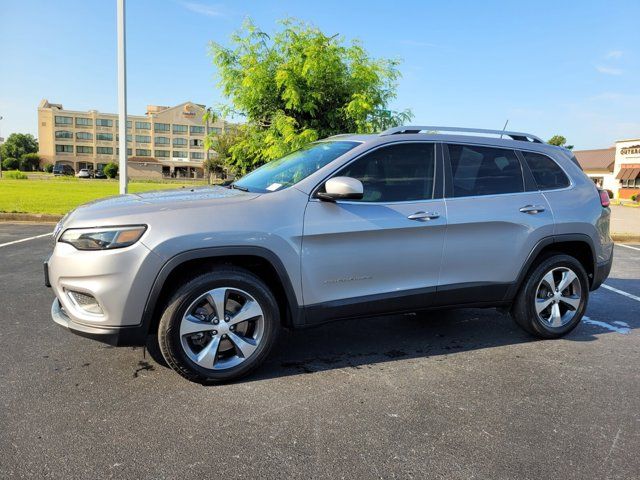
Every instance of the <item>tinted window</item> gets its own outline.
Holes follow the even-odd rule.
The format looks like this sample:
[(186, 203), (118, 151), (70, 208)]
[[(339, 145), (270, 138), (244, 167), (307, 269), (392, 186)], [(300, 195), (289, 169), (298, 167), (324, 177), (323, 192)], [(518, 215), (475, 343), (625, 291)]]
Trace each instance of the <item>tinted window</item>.
[(362, 157), (340, 171), (336, 176), (346, 176), (355, 178), (363, 182), (364, 192), (363, 202), (392, 202), (431, 199), (433, 195), (435, 161), (434, 144), (430, 143), (408, 143), (384, 147)]
[(528, 166), (531, 171), (539, 189), (544, 190), (562, 188), (569, 186), (569, 180), (560, 167), (550, 158), (544, 155), (530, 152), (521, 152), (526, 160)]
[(524, 191), (524, 185), (521, 165), (514, 151), (503, 149), (465, 145), (448, 145), (453, 183), (453, 193), (455, 197), (514, 193)]

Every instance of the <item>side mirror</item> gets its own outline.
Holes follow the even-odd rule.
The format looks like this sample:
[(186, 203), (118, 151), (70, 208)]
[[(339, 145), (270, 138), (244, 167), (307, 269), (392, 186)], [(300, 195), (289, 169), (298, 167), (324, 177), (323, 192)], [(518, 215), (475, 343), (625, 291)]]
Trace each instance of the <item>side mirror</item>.
[(344, 177), (334, 177), (328, 180), (325, 184), (325, 192), (318, 192), (316, 196), (322, 200), (326, 201), (335, 202), (336, 200), (363, 199), (363, 186), (361, 182), (354, 178), (342, 176)]

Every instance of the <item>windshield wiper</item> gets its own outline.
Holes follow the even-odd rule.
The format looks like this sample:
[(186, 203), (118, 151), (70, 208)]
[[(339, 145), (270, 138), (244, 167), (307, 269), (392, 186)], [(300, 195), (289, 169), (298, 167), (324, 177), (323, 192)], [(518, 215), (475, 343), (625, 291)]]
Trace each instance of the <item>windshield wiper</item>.
[(249, 189), (246, 187), (240, 186), (234, 183), (231, 183), (229, 186), (230, 189), (237, 189), (244, 192), (249, 192)]

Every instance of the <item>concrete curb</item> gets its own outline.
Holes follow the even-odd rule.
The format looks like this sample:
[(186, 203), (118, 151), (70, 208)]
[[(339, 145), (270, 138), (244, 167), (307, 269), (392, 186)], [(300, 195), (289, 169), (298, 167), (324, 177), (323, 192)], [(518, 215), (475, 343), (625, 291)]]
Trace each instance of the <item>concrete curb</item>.
[(634, 243), (640, 242), (640, 234), (624, 233), (612, 233), (611, 236), (614, 241), (619, 242), (636, 242)]
[(57, 223), (62, 217), (62, 215), (44, 214), (22, 213), (14, 213), (0, 212), (0, 222), (18, 222), (41, 223)]

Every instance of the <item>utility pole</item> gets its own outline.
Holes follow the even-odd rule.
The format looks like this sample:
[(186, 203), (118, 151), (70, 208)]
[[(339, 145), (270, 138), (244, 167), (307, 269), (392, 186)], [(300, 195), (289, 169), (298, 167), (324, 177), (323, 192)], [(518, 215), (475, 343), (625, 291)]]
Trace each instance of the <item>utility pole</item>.
[(125, 0), (117, 0), (117, 53), (118, 75), (118, 88), (119, 138), (119, 194), (126, 194), (128, 189), (127, 168), (127, 108), (126, 85), (126, 45), (125, 22)]
[[(0, 178), (2, 178), (2, 159), (1, 150), (0, 153)], [(4, 143), (4, 140), (2, 139), (1, 132), (1, 127), (0, 130), (0, 142)], [(0, 115), (0, 121), (4, 120), (3, 119), (2, 115), (1, 117)]]

